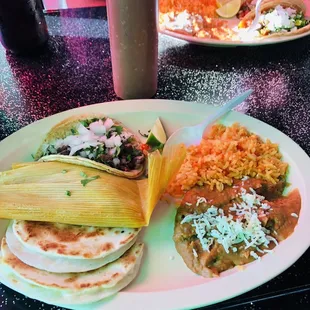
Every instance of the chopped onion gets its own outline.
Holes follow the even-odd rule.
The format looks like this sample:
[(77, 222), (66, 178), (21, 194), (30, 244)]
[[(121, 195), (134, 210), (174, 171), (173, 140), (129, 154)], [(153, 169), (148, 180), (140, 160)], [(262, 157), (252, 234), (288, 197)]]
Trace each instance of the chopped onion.
[(98, 145), (99, 144), (100, 144), (99, 142), (89, 143), (85, 142), (87, 143), (83, 143), (79, 145), (75, 146), (71, 148), (70, 153), (69, 155), (71, 156), (75, 154), (78, 151), (82, 149), (88, 148), (88, 147), (92, 146), (94, 147)]
[(126, 140), (132, 136), (133, 135), (129, 133), (124, 131), (125, 132), (122, 132), (120, 136), (121, 136), (122, 140)]
[(109, 155), (114, 155), (116, 151), (116, 147), (112, 148), (108, 150)]
[(106, 140), (105, 144), (107, 148), (111, 148), (115, 147), (114, 139), (115, 137), (113, 136), (111, 137), (110, 138)]
[(89, 131), (84, 125), (80, 123), (77, 128), (77, 130), (79, 134), (80, 135), (84, 135), (89, 133)]
[(105, 143), (107, 139), (107, 137), (105, 136), (103, 136), (99, 138), (99, 141)]
[(75, 146), (80, 145), (82, 142), (79, 136), (75, 136), (71, 135), (67, 137), (64, 140), (64, 144), (70, 146), (71, 148)]
[(98, 142), (96, 141), (100, 138), (99, 137), (90, 131), (87, 134), (83, 135), (80, 136), (81, 141), (84, 142)]
[(113, 120), (109, 118), (107, 118), (104, 123), (104, 125), (107, 131), (111, 128), (114, 124)]
[(118, 135), (114, 137), (114, 142), (115, 146), (121, 146), (122, 144), (121, 137)]
[(102, 120), (97, 120), (99, 121), (94, 122), (89, 125), (90, 130), (94, 133), (99, 136), (102, 136), (106, 134), (106, 130), (107, 131), (105, 126), (104, 125)]
[(120, 159), (118, 158), (114, 158), (113, 161), (114, 166), (118, 166), (120, 163)]

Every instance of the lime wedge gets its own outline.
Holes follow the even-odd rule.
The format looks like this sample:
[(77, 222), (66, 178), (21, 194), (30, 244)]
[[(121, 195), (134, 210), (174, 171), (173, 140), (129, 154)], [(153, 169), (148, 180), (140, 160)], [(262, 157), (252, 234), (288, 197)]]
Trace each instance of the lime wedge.
[[(225, 18), (230, 18), (236, 15), (240, 9), (241, 5), (241, 0), (232, 0), (228, 2), (227, 2), (218, 8), (216, 11), (219, 16)], [(221, 5), (220, 2), (219, 5)]]
[(165, 144), (167, 137), (165, 131), (159, 118), (157, 118), (153, 127), (150, 132), (148, 137), (146, 143), (147, 144), (153, 147), (158, 147), (161, 145)]

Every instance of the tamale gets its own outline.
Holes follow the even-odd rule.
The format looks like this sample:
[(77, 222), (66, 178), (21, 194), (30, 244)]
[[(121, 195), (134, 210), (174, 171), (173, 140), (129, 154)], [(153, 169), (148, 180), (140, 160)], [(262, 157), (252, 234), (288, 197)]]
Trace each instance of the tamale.
[(45, 162), (14, 164), (12, 170), (0, 173), (0, 218), (41, 221), (86, 225), (112, 227), (140, 227), (148, 225), (152, 213), (161, 195), (165, 190), (168, 183), (181, 166), (185, 156), (185, 147), (181, 145), (173, 147), (162, 154), (157, 151), (149, 155), (148, 166), (148, 179), (132, 180), (110, 174), (94, 169), (66, 163), (54, 162)]

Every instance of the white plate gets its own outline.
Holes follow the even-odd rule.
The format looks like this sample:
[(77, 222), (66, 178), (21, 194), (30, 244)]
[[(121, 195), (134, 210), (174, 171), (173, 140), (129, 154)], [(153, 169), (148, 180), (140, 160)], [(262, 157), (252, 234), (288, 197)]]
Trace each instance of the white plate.
[[(212, 279), (205, 279), (194, 274), (186, 267), (181, 258), (176, 252), (172, 238), (175, 212), (173, 207), (161, 203), (156, 209), (152, 217), (150, 226), (145, 229), (142, 237), (146, 245), (146, 251), (139, 276), (131, 285), (116, 295), (103, 301), (87, 306), (73, 308), (77, 309), (123, 309), (131, 305), (136, 309), (162, 309), (184, 309), (213, 304), (246, 292), (266, 282), (288, 268), (306, 251), (310, 244), (310, 227), (309, 223), (310, 213), (310, 193), (306, 189), (310, 187), (310, 159), (300, 147), (285, 135), (267, 124), (245, 115), (234, 112), (223, 120), (223, 123), (229, 125), (237, 121), (246, 126), (252, 131), (275, 142), (279, 143), (285, 160), (291, 165), (289, 180), (293, 188), (298, 187), (302, 198), (302, 207), (298, 224), (293, 234), (276, 248), (274, 253), (265, 255), (260, 262), (255, 262), (247, 265), (242, 272), (235, 269), (223, 273), (221, 277)], [(161, 118), (168, 134), (180, 127), (198, 123), (216, 108), (206, 105), (165, 100), (132, 100), (93, 105), (64, 112), (36, 122), (11, 135), (0, 143), (0, 164), (1, 170), (9, 169), (12, 162), (31, 160), (31, 153), (35, 152), (45, 134), (54, 124), (71, 115), (90, 112), (102, 112), (121, 121), (128, 127), (135, 131), (139, 129), (144, 132), (151, 128), (157, 117)], [(14, 289), (14, 283), (0, 274), (0, 282)], [(7, 221), (0, 220), (0, 239), (3, 235)], [(36, 292), (23, 292), (21, 288), (15, 287), (16, 290), (34, 298)]]
[[(221, 47), (226, 47), (249, 46), (259, 46), (275, 44), (296, 40), (308, 36), (310, 32), (303, 33), (296, 35), (291, 36), (275, 37), (268, 39), (248, 41), (228, 41), (206, 38), (200, 38), (189, 35), (179, 33), (167, 30), (159, 30), (160, 33), (179, 39), (186, 41), (193, 44), (204, 45), (208, 46)], [(308, 16), (307, 19), (310, 19)]]

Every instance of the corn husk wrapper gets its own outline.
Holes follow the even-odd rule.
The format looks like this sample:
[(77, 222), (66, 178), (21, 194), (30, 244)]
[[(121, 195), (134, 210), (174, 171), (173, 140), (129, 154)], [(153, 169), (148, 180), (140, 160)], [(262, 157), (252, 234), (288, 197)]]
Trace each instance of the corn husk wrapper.
[[(148, 162), (148, 179), (132, 180), (113, 175), (94, 169), (66, 163), (56, 162), (41, 162), (14, 164), (13, 169), (0, 173), (0, 218), (11, 219), (55, 222), (73, 224), (112, 227), (140, 227), (148, 225), (152, 213), (158, 201), (165, 190), (168, 184), (178, 171), (185, 157), (185, 146), (179, 145), (164, 150), (163, 155), (157, 151), (149, 155)], [(85, 179), (82, 174), (86, 174), (88, 179), (99, 175), (99, 178), (94, 180), (83, 186), (81, 180)]]

